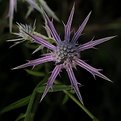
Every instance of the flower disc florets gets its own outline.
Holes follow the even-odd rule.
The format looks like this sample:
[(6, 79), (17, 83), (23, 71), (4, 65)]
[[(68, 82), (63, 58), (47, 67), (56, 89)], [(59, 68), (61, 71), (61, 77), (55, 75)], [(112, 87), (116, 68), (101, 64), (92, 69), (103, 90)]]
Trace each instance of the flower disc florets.
[(68, 61), (72, 62), (73, 61), (75, 57), (79, 57), (79, 54), (76, 48), (75, 44), (74, 44), (70, 42), (62, 41), (64, 42), (62, 42), (57, 46), (55, 51), (54, 52), (54, 56), (56, 63), (56, 64), (61, 63), (63, 63), (65, 65), (67, 62)]

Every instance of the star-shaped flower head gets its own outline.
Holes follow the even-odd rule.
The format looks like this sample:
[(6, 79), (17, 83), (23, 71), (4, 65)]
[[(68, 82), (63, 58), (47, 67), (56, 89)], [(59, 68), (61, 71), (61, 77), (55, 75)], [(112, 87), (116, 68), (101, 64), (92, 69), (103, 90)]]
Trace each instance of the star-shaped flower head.
[(43, 63), (47, 62), (51, 62), (51, 61), (55, 63), (55, 67), (52, 72), (50, 78), (49, 78), (43, 94), (41, 100), (43, 99), (49, 90), (52, 86), (57, 76), (58, 76), (62, 69), (65, 69), (68, 75), (72, 86), (74, 90), (77, 95), (79, 100), (83, 103), (81, 95), (79, 89), (79, 84), (81, 84), (77, 81), (75, 76), (73, 70), (76, 66), (79, 66), (83, 68), (92, 74), (94, 77), (97, 76), (101, 78), (111, 82), (111, 80), (101, 73), (100, 74), (100, 69), (95, 68), (88, 64), (80, 58), (80, 53), (85, 50), (90, 49), (97, 45), (107, 41), (115, 37), (115, 36), (106, 37), (101, 39), (93, 40), (90, 41), (84, 44), (80, 45), (77, 44), (77, 41), (82, 33), (89, 19), (91, 12), (89, 13), (77, 30), (74, 34), (72, 38), (70, 37), (71, 31), (71, 26), (74, 13), (75, 6), (73, 6), (70, 15), (66, 24), (64, 24), (64, 29), (65, 33), (64, 40), (61, 39), (56, 30), (53, 24), (53, 23), (46, 14), (44, 11), (46, 29), (48, 29), (51, 35), (51, 36), (56, 43), (56, 46), (50, 43), (42, 38), (38, 36), (27, 33), (29, 36), (33, 38), (34, 42), (41, 44), (45, 47), (49, 49), (50, 51), (49, 53), (45, 54), (40, 58), (34, 60), (30, 60), (30, 61), (22, 65), (16, 67), (13, 69), (17, 69), (24, 68), (30, 66), (36, 66)]

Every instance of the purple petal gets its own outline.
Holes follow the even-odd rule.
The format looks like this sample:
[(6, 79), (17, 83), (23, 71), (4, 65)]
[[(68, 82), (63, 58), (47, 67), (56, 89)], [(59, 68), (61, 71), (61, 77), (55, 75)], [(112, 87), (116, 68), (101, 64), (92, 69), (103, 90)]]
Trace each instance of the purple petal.
[(44, 12), (43, 12), (45, 16), (45, 27), (46, 25), (49, 30), (52, 36), (57, 43), (60, 43), (61, 41), (60, 37), (57, 32), (54, 26), (52, 21), (50, 21), (50, 20), (46, 13)]
[(49, 56), (45, 56), (34, 60), (31, 60), (27, 63), (21, 65), (14, 68), (13, 67), (13, 71), (15, 69), (19, 69), (31, 66), (35, 66), (43, 63), (53, 61), (54, 59), (51, 55), (47, 55)]
[(109, 36), (111, 37), (107, 37), (95, 40), (94, 41), (92, 40), (86, 43), (81, 45), (78, 47), (79, 51), (84, 51), (84, 50), (92, 48), (97, 45), (107, 41), (117, 36)]
[(60, 72), (62, 68), (62, 65), (56, 65), (53, 71), (52, 72), (52, 73), (48, 81), (43, 94), (40, 101), (42, 101), (44, 97), (45, 97), (51, 87), (52, 87), (53, 83), (55, 80), (57, 76)]
[(97, 69), (84, 62), (83, 60), (77, 58), (76, 61), (75, 59), (76, 64), (90, 72), (95, 78), (95, 75), (108, 81), (113, 82), (111, 80), (99, 72), (100, 70), (101, 69)]
[(74, 89), (74, 90), (78, 97), (81, 103), (83, 104), (82, 96), (81, 95), (79, 90), (78, 85), (79, 84), (76, 79), (73, 71), (71, 65), (69, 65), (66, 69), (67, 72), (71, 82), (71, 84)]
[(74, 35), (72, 39), (72, 43), (73, 41), (75, 43), (81, 35), (81, 34), (85, 27), (88, 21), (91, 14), (91, 12), (89, 12), (88, 16), (87, 16), (81, 25), (78, 29), (76, 33)]
[(49, 48), (47, 49), (55, 50), (55, 46), (51, 44), (42, 38), (35, 35), (32, 35), (28, 33), (23, 30), (24, 32), (34, 39), (36, 43), (41, 44), (45, 47)]
[(69, 17), (68, 20), (67, 24), (65, 26), (64, 24), (65, 32), (65, 39), (64, 37), (65, 41), (68, 41), (69, 43), (70, 37), (71, 26), (72, 22), (75, 8), (75, 4), (74, 4)]

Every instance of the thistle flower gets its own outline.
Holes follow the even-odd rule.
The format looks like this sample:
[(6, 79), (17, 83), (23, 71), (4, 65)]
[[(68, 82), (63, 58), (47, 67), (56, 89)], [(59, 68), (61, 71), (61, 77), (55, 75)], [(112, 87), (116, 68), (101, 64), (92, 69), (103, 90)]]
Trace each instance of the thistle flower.
[(64, 40), (62, 41), (55, 28), (52, 21), (49, 18), (44, 12), (46, 29), (47, 27), (49, 31), (51, 35), (51, 36), (54, 40), (56, 42), (56, 46), (48, 42), (42, 38), (32, 34), (25, 32), (27, 34), (31, 37), (33, 38), (34, 42), (35, 42), (42, 45), (50, 50), (50, 52), (37, 59), (33, 60), (31, 60), (28, 62), (22, 65), (18, 66), (12, 69), (17, 69), (24, 68), (30, 66), (36, 66), (43, 63), (49, 62), (53, 62), (55, 63), (55, 67), (52, 72), (50, 78), (49, 78), (41, 99), (41, 102), (44, 97), (45, 97), (49, 90), (52, 86), (54, 82), (54, 81), (61, 71), (63, 69), (65, 69), (68, 75), (72, 86), (79, 100), (83, 103), (81, 95), (79, 89), (79, 85), (81, 85), (76, 79), (75, 74), (74, 76), (73, 68), (76, 68), (76, 66), (81, 66), (79, 67), (83, 68), (92, 74), (94, 77), (97, 76), (101, 78), (111, 82), (111, 80), (101, 73), (100, 74), (100, 69), (95, 68), (88, 64), (80, 58), (80, 55), (81, 51), (82, 51), (93, 48), (97, 45), (107, 41), (115, 37), (115, 36), (106, 37), (101, 39), (93, 40), (90, 41), (84, 44), (80, 45), (77, 44), (77, 41), (82, 33), (88, 21), (91, 14), (91, 12), (89, 13), (77, 30), (74, 34), (71, 40), (71, 37), (70, 39), (71, 30), (71, 26), (74, 13), (75, 6), (73, 6), (70, 15), (66, 24), (64, 24), (64, 29), (65, 33)]
[[(11, 47), (13, 47), (13, 46), (17, 45), (27, 40), (29, 40), (30, 42), (33, 42), (33, 39), (27, 34), (26, 33), (29, 33), (29, 34), (34, 34), (35, 31), (35, 24), (36, 22), (34, 22), (33, 26), (30, 25), (27, 25), (28, 24), (24, 25), (24, 24), (19, 24), (19, 23), (17, 23), (19, 31), (18, 33), (13, 33), (14, 35), (17, 35), (19, 37), (15, 39), (10, 39), (10, 40), (7, 40), (8, 42), (14, 42), (14, 44)], [(23, 31), (23, 30), (25, 30)], [(25, 32), (24, 32), (25, 31)], [(26, 32), (26, 33), (25, 33)]]

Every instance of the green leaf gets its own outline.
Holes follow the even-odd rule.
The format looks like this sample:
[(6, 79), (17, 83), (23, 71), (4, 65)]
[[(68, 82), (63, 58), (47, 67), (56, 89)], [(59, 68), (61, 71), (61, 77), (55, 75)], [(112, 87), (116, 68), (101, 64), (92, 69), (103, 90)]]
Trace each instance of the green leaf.
[(0, 113), (1, 114), (5, 113), (14, 109), (16, 109), (24, 106), (28, 104), (30, 99), (30, 96), (28, 96), (26, 97), (21, 99), (9, 105), (3, 109)]
[(69, 98), (66, 94), (62, 102), (62, 104), (65, 104), (69, 99)]
[[(57, 84), (53, 86), (52, 89), (49, 90), (49, 92), (56, 92), (66, 90), (71, 90), (71, 86), (69, 85), (70, 86), (67, 85)], [(45, 88), (45, 86), (41, 86), (39, 87), (35, 90), (39, 93), (43, 93), (43, 92)]]
[(26, 114), (20, 114), (16, 120), (14, 121), (18, 121), (25, 118)]
[[(30, 100), (31, 96), (32, 95), (28, 96), (17, 101), (5, 107), (0, 113), (1, 114), (5, 113), (14, 109), (16, 109), (24, 106), (28, 104)], [(50, 92), (54, 92), (66, 90), (71, 90), (71, 87), (67, 85), (59, 84), (57, 84), (52, 87), (54, 88), (48, 91)], [(39, 96), (42, 92), (43, 94), (43, 92), (45, 88), (46, 87), (41, 84), (41, 86), (37, 87), (35, 91), (38, 93), (39, 93)]]
[(37, 84), (37, 85), (34, 89), (31, 96), (27, 109), (26, 114), (24, 121), (33, 121), (35, 113), (39, 103), (40, 93), (38, 96), (38, 93), (36, 91), (39, 86), (42, 85), (43, 82), (48, 79), (47, 76), (42, 80), (42, 81)]
[[(33, 121), (35, 114), (37, 108), (40, 100), (40, 95), (41, 97), (40, 93), (44, 93), (43, 92), (45, 88), (45, 86), (40, 86), (41, 84), (40, 82), (35, 88), (31, 96), (31, 98), (26, 112), (26, 116), (24, 120), (25, 121)], [(54, 85), (53, 88), (53, 90), (49, 90), (49, 92), (53, 92), (65, 90), (69, 90), (72, 88), (70, 86), (62, 85)]]
[(26, 68), (26, 72), (31, 75), (34, 76), (42, 77), (46, 75), (42, 72), (35, 71), (27, 69)]

